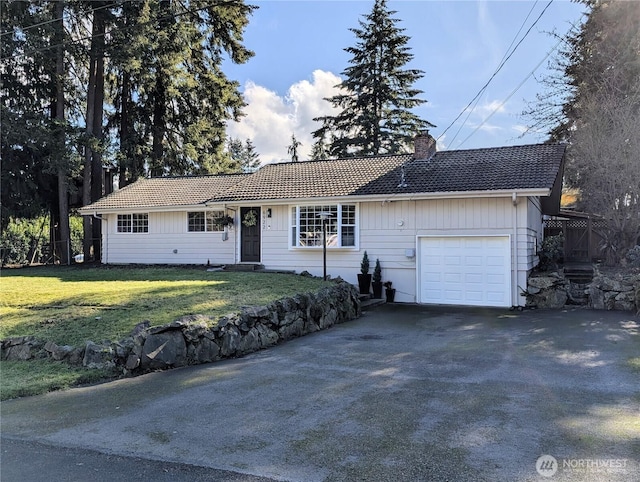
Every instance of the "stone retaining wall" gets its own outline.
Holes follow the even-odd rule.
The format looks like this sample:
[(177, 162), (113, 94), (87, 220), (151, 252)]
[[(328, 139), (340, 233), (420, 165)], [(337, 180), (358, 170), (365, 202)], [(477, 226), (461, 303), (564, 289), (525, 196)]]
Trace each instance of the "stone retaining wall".
[(568, 304), (575, 305), (585, 305), (593, 309), (604, 310), (615, 310), (640, 312), (640, 274), (636, 273), (616, 274), (603, 274), (596, 269), (592, 282), (585, 284), (576, 284), (566, 279), (561, 271), (557, 272), (536, 274), (529, 277), (526, 294), (526, 306), (541, 308), (561, 308)]
[(336, 324), (360, 317), (361, 307), (357, 288), (345, 282), (339, 281), (334, 285), (312, 294), (301, 294), (280, 300), (265, 306), (243, 308), (241, 312), (222, 317), (216, 321), (204, 315), (188, 315), (167, 325), (151, 327), (148, 321), (138, 324), (128, 337), (118, 342), (86, 343), (85, 347), (59, 346), (52, 342), (45, 342), (29, 336), (9, 338), (0, 342), (2, 360), (26, 360), (34, 358), (50, 358), (54, 360), (62, 360), (74, 365), (103, 369), (108, 368), (120, 370), (126, 375), (135, 374), (161, 369), (212, 362), (220, 359), (241, 356), (276, 344), (282, 341), (324, 329)]

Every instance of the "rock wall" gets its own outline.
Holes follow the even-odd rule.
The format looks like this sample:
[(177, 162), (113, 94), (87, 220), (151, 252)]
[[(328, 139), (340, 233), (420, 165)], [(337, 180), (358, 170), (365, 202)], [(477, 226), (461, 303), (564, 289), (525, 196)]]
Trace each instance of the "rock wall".
[(603, 310), (640, 311), (640, 274), (634, 273), (618, 273), (614, 274), (602, 273), (597, 270), (591, 283), (583, 284), (574, 283), (564, 278), (562, 272), (557, 272), (537, 274), (529, 277), (526, 294), (526, 306), (541, 308), (561, 308), (567, 304), (578, 305), (586, 305), (593, 309)]
[(6, 360), (26, 360), (34, 358), (49, 358), (91, 368), (120, 370), (125, 374), (135, 374), (161, 369), (212, 362), (220, 359), (241, 356), (276, 344), (285, 340), (328, 328), (332, 325), (360, 317), (361, 308), (358, 290), (348, 283), (340, 281), (313, 294), (301, 294), (280, 300), (265, 306), (243, 308), (241, 312), (227, 315), (217, 320), (203, 315), (188, 315), (167, 325), (151, 327), (148, 321), (138, 324), (128, 337), (118, 342), (86, 343), (84, 347), (60, 346), (52, 342), (39, 341), (32, 337), (15, 337), (1, 341), (1, 359)]

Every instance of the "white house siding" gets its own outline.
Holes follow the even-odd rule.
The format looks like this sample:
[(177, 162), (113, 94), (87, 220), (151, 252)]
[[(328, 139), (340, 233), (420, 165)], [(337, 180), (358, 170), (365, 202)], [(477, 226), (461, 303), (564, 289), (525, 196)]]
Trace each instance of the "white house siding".
[(149, 233), (116, 233), (117, 214), (104, 215), (102, 242), (103, 242), (102, 263), (119, 264), (137, 263), (150, 264), (208, 264), (220, 264), (233, 263), (235, 258), (235, 232), (232, 228), (228, 233), (228, 239), (224, 241), (222, 232), (187, 232), (187, 212), (166, 212), (158, 213), (150, 212), (149, 217)]
[(527, 261), (527, 268), (530, 270), (537, 266), (539, 262), (539, 258), (536, 251), (540, 249), (543, 238), (543, 220), (541, 204), (541, 199), (538, 197), (529, 197), (527, 207), (528, 207), (527, 218), (527, 231), (528, 249), (529, 255)]
[[(416, 253), (418, 236), (507, 235), (511, 237), (513, 261), (518, 264), (512, 290), (514, 305), (519, 303), (518, 285), (525, 286), (527, 273), (530, 268), (533, 244), (530, 240), (536, 224), (529, 225), (529, 203), (526, 198), (519, 198), (515, 208), (511, 198), (475, 198), (409, 201), (368, 202), (359, 204), (359, 249), (329, 249), (327, 255), (328, 273), (333, 277), (340, 276), (350, 282), (356, 284), (363, 252), (367, 250), (373, 271), (376, 258), (380, 258), (383, 281), (393, 281), (393, 287), (397, 289), (396, 300), (402, 302), (417, 302)], [(289, 220), (290, 206), (264, 206), (263, 211), (262, 262), (267, 268), (281, 269), (306, 270), (315, 275), (322, 276), (322, 249), (289, 249)], [(272, 208), (272, 219), (265, 217), (266, 207)], [(513, 229), (517, 222), (518, 229)]]

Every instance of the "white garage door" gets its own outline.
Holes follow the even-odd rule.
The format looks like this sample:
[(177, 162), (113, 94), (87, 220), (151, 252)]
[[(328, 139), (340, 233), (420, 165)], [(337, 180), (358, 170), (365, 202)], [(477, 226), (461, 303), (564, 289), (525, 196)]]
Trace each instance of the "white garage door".
[(507, 307), (511, 306), (511, 266), (510, 241), (508, 236), (467, 236), (463, 237), (420, 237), (419, 291), (421, 303)]

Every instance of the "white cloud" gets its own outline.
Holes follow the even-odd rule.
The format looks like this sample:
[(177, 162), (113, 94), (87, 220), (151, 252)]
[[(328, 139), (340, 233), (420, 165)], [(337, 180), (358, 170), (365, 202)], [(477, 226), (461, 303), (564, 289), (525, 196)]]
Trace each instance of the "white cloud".
[(495, 113), (505, 113), (505, 107), (503, 101), (493, 100), (492, 101), (481, 104), (476, 107), (475, 111), (482, 116), (485, 117), (488, 115), (491, 115)]
[(525, 134), (531, 130), (526, 126), (524, 125), (514, 125), (513, 124), (512, 129), (519, 133), (521, 135)]
[(291, 135), (295, 134), (298, 141), (302, 143), (300, 150), (300, 158), (305, 161), (310, 154), (314, 141), (311, 133), (319, 127), (319, 123), (313, 121), (314, 117), (335, 113), (330, 103), (323, 98), (334, 96), (338, 91), (335, 86), (341, 82), (340, 77), (330, 72), (314, 70), (311, 81), (303, 80), (292, 85), (285, 96), (280, 96), (275, 92), (249, 81), (244, 87), (244, 97), (247, 105), (244, 109), (245, 116), (238, 122), (231, 122), (227, 128), (227, 135), (243, 139), (251, 139), (263, 164), (290, 159), (286, 149), (291, 142)]

